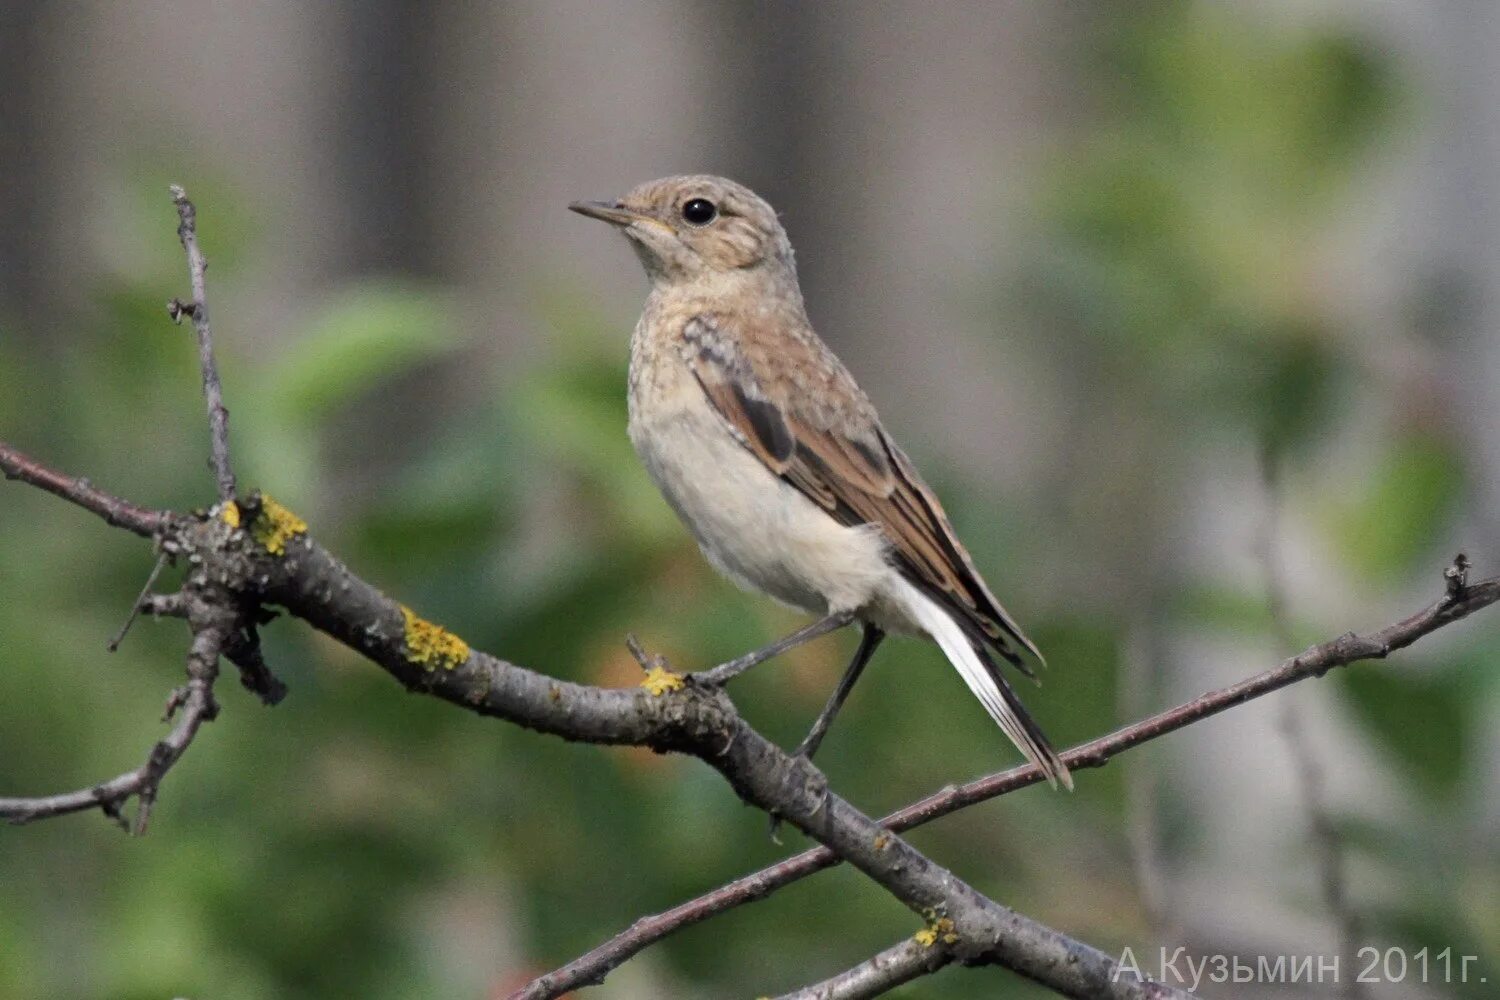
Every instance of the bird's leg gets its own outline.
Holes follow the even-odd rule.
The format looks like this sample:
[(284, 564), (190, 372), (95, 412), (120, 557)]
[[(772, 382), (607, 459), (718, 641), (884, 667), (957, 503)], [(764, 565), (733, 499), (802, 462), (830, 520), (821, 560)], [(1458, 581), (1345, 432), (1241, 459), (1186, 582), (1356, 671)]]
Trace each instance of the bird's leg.
[(876, 626), (866, 623), (863, 627), (861, 641), (842, 677), (810, 731), (793, 754), (811, 759), (821, 743), (833, 721), (863, 670), (884, 638), (886, 633)]
[(693, 675), (698, 682), (711, 686), (719, 686), (755, 666), (784, 652), (843, 627), (854, 620), (853, 612), (846, 611), (829, 615), (804, 627), (773, 643), (707, 670)]
[[(810, 762), (830, 727), (833, 720), (862, 672), (887, 633), (872, 624), (865, 622), (860, 643), (839, 682), (808, 734), (793, 753), (794, 758), (803, 758)], [(769, 815), (768, 835), (774, 843), (781, 845), (778, 833), (781, 820), (781, 815), (773, 810)], [(821, 790), (820, 809), (826, 805), (828, 792), (826, 783)]]

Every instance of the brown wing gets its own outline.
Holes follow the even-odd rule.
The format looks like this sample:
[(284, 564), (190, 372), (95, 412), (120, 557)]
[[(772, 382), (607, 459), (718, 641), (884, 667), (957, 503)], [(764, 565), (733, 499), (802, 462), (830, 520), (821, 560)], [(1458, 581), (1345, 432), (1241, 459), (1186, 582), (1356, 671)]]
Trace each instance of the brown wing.
[(1029, 674), (1016, 645), (1042, 660), (1039, 651), (993, 597), (955, 534), (941, 505), (906, 456), (882, 430), (873, 409), (840, 362), (817, 340), (778, 341), (776, 354), (756, 355), (717, 315), (699, 315), (689, 322), (684, 335), (690, 364), (707, 397), (745, 446), (774, 472), (846, 525), (873, 524), (880, 526), (905, 577), (954, 613), (973, 640), (992, 648)]

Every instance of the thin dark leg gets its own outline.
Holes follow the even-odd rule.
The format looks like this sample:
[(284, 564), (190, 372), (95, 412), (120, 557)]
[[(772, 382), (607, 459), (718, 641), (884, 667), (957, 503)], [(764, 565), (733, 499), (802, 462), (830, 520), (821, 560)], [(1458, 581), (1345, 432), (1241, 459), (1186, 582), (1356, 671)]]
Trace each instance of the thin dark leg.
[[(872, 624), (865, 623), (860, 644), (834, 691), (808, 734), (792, 755), (803, 757), (810, 761), (824, 738), (833, 720), (865, 667), (884, 638), (886, 633)], [(769, 815), (769, 826), (768, 833), (773, 843), (781, 844), (778, 834), (781, 816), (773, 810)]]
[(784, 652), (843, 627), (853, 621), (853, 612), (839, 612), (814, 622), (769, 645), (707, 670), (694, 675), (697, 680), (711, 686), (721, 685), (749, 669)]
[(825, 736), (834, 718), (846, 699), (860, 675), (885, 637), (885, 633), (873, 625), (865, 623), (860, 644), (834, 691), (807, 736), (797, 748), (795, 755), (811, 759)]

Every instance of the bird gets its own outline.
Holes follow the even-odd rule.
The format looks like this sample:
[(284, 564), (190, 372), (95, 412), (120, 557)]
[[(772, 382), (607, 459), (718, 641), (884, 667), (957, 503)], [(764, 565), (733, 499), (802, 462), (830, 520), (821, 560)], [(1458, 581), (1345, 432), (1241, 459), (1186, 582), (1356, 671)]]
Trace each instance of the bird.
[(773, 208), (747, 187), (722, 177), (700, 174), (667, 177), (638, 185), (616, 201), (573, 201), (570, 210), (611, 225), (623, 234), (643, 265), (651, 287), (629, 345), (628, 434), (645, 469), (712, 565), (732, 581), (806, 613), (859, 621), (863, 637), (830, 700), (797, 753), (810, 759), (850, 690), (887, 633), (933, 640), (1003, 732), (1053, 786), (1073, 787), (1069, 771), (1001, 672), (996, 655), (1035, 680), (1028, 658), (1045, 663), (1037, 647), (993, 596), (932, 490), (882, 424), (872, 403), (845, 366), (815, 332), (806, 312), (790, 241)]

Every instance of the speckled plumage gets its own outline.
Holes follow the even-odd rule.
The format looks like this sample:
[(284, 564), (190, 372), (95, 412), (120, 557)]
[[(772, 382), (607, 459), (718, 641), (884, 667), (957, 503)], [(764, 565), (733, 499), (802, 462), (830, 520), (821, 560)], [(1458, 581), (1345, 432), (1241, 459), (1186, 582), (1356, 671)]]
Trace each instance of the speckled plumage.
[(1007, 735), (1055, 781), (1070, 777), (989, 656), (994, 651), (1024, 669), (1023, 653), (1041, 656), (991, 594), (949, 524), (939, 502), (882, 427), (875, 409), (843, 364), (817, 336), (806, 316), (789, 242), (771, 207), (747, 188), (722, 178), (698, 175), (660, 179), (638, 187), (616, 203), (575, 203), (574, 210), (615, 224), (625, 233), (651, 278), (651, 291), (632, 338), (629, 384), (630, 436), (650, 475), (716, 567), (738, 583), (811, 613), (851, 611), (880, 629), (926, 636), (936, 641)]

